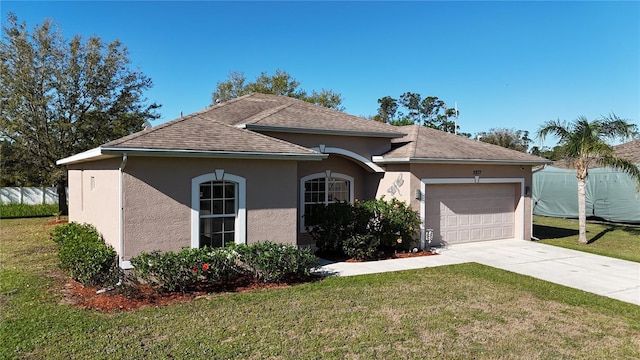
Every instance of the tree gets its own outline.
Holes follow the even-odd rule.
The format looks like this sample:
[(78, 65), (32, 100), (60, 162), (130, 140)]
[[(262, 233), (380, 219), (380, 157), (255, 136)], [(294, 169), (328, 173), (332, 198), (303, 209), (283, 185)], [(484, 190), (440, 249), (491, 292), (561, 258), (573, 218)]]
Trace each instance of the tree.
[(637, 135), (637, 126), (613, 114), (589, 122), (583, 115), (579, 117), (571, 123), (556, 121), (545, 122), (538, 131), (538, 136), (543, 141), (548, 134), (556, 135), (559, 139), (559, 145), (564, 148), (565, 158), (577, 169), (578, 190), (579, 242), (586, 244), (586, 198), (585, 187), (589, 168), (594, 165), (613, 168), (624, 172), (635, 178), (640, 188), (640, 168), (631, 162), (616, 156), (612, 146), (607, 144), (607, 140), (627, 139)]
[(477, 135), (480, 141), (496, 145), (526, 153), (528, 149), (531, 140), (529, 137), (529, 132), (527, 131), (503, 128), (493, 128), (486, 132), (482, 132)]
[[(454, 120), (460, 114), (456, 109), (447, 107), (444, 101), (434, 96), (427, 96), (424, 100), (420, 94), (409, 92), (405, 92), (397, 99), (388, 96), (378, 99), (379, 106), (377, 115), (373, 117), (374, 120), (396, 125), (408, 125), (417, 124), (451, 133), (456, 133), (459, 128)], [(463, 136), (469, 137), (471, 134), (462, 133)], [(400, 106), (403, 111), (399, 111)]]
[(537, 156), (540, 156), (552, 161), (557, 161), (563, 159), (564, 149), (562, 146), (554, 146), (552, 149), (546, 146), (539, 147), (537, 146), (533, 146), (530, 151), (530, 154)]
[(277, 70), (274, 75), (269, 75), (265, 72), (261, 73), (254, 82), (247, 83), (244, 73), (235, 71), (230, 72), (228, 80), (217, 83), (216, 89), (212, 94), (212, 104), (216, 104), (251, 93), (258, 93), (271, 94), (291, 97), (309, 102), (314, 104), (333, 109), (343, 111), (341, 95), (331, 90), (322, 89), (320, 92), (312, 91), (310, 96), (305, 90), (299, 89), (300, 83), (285, 71)]
[[(16, 184), (54, 184), (64, 192), (66, 181), (66, 168), (56, 166), (56, 160), (92, 148), (109, 141), (143, 129), (145, 121), (159, 118), (155, 111), (160, 106), (156, 104), (147, 105), (142, 93), (153, 85), (151, 80), (139, 72), (128, 70), (130, 62), (126, 48), (117, 40), (107, 44), (97, 37), (91, 37), (84, 41), (78, 34), (69, 41), (65, 40), (58, 29), (49, 19), (29, 32), (25, 23), (19, 23), (15, 14), (9, 14), (0, 45), (0, 136), (3, 140), (3, 147), (8, 149), (21, 160), (19, 164), (10, 161), (3, 164), (9, 166), (3, 170), (4, 181), (17, 174), (21, 177), (14, 180)], [(67, 194), (59, 194), (61, 199), (65, 199)], [(60, 211), (66, 214), (66, 207)]]

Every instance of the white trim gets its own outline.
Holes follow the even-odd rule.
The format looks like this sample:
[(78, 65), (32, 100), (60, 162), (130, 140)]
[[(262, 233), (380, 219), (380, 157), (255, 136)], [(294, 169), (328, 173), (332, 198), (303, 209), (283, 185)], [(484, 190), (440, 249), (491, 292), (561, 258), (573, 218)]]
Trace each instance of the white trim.
[(379, 164), (415, 163), (428, 164), (447, 164), (451, 163), (460, 164), (488, 164), (511, 165), (537, 165), (550, 164), (550, 161), (526, 160), (501, 160), (479, 159), (464, 159), (430, 158), (412, 158), (408, 157), (394, 158), (386, 158), (383, 156), (372, 156), (372, 161)]
[(246, 159), (252, 159), (256, 158), (260, 159), (277, 160), (321, 160), (327, 157), (327, 155), (310, 153), (282, 153), (260, 152), (224, 151), (204, 151), (180, 149), (160, 149), (138, 148), (116, 147), (98, 147), (63, 159), (57, 160), (56, 165), (64, 165), (86, 161), (96, 160), (100, 158), (114, 157), (126, 152), (130, 155), (141, 156), (189, 157), (223, 158)]
[(312, 150), (325, 154), (338, 154), (352, 158), (358, 161), (368, 168), (372, 170), (377, 173), (383, 173), (386, 171), (377, 165), (372, 161), (366, 158), (361, 155), (346, 149), (334, 147), (328, 147), (324, 145), (320, 145), (319, 147), (309, 148)]
[[(526, 222), (525, 221), (525, 196), (524, 192), (525, 182), (525, 178), (484, 178), (480, 177), (477, 183), (484, 184), (498, 184), (509, 183), (520, 184), (520, 198), (514, 211), (515, 217), (520, 217), (521, 223), (517, 228), (514, 228), (514, 238), (520, 240), (524, 240), (525, 226)], [(426, 185), (449, 184), (471, 184), (476, 183), (475, 178), (423, 178), (421, 181), (421, 187), (422, 197), (420, 206), (421, 232), (421, 243), (425, 243), (425, 229), (423, 224), (426, 214), (426, 207), (425, 203), (426, 195)]]
[[(214, 181), (222, 180), (231, 181), (237, 183), (238, 187), (237, 201), (238, 207), (236, 215), (235, 224), (234, 242), (237, 244), (246, 244), (246, 181), (243, 177), (227, 173), (220, 169), (216, 169), (215, 172), (201, 175), (192, 179), (191, 186), (191, 248), (199, 248), (199, 225), (200, 215), (199, 217), (200, 196), (199, 191), (201, 182)], [(218, 178), (216, 173), (222, 173), (222, 178)]]
[(126, 166), (128, 158), (127, 154), (125, 152), (122, 156), (122, 160), (121, 164), (119, 168), (119, 231), (119, 250), (118, 248), (119, 256), (119, 263), (124, 267), (124, 249), (125, 245), (124, 236), (124, 170)]
[(63, 165), (90, 159), (103, 155), (102, 151), (102, 147), (98, 147), (67, 157), (56, 161), (56, 165)]
[[(300, 179), (299, 216), (299, 233), (306, 233), (304, 223), (305, 188), (304, 184), (306, 181), (318, 178), (326, 178), (327, 173), (331, 170), (326, 170), (325, 172), (321, 172), (307, 175)], [(347, 180), (349, 181), (349, 202), (352, 203), (354, 202), (354, 178), (346, 174), (330, 172), (331, 178), (337, 178)], [(325, 205), (327, 200), (328, 192), (325, 192)]]

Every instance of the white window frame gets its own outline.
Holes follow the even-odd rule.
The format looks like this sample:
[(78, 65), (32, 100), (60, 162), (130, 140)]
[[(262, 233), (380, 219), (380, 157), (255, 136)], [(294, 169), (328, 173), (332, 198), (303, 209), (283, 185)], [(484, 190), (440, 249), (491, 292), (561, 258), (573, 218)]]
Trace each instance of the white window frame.
[(191, 192), (192, 196), (191, 203), (191, 248), (199, 248), (200, 238), (200, 231), (199, 227), (200, 221), (200, 184), (212, 181), (224, 181), (236, 183), (237, 189), (236, 201), (237, 207), (234, 228), (234, 242), (237, 244), (246, 244), (246, 181), (244, 177), (226, 173), (222, 170), (216, 169), (214, 173), (210, 173), (201, 175), (192, 179), (191, 186)]
[[(300, 233), (307, 233), (304, 223), (305, 207), (305, 182), (311, 180), (319, 178), (325, 178), (325, 189), (328, 189), (327, 179), (334, 178), (349, 181), (349, 203), (353, 204), (354, 200), (354, 178), (348, 175), (340, 173), (334, 173), (330, 171), (326, 171), (324, 172), (316, 173), (305, 176), (300, 179), (299, 214), (299, 229)], [(324, 204), (327, 204), (328, 200), (328, 191), (325, 191), (325, 197)]]

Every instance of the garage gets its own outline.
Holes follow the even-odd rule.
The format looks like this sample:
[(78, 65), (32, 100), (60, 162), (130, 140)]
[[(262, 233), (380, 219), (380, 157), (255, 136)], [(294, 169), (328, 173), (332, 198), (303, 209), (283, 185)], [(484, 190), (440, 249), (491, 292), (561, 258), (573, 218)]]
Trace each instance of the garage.
[(503, 239), (514, 238), (516, 201), (516, 193), (517, 185), (513, 183), (505, 183), (489, 184), (473, 183), (471, 184), (430, 184), (425, 186), (425, 209), (424, 224), (426, 229), (433, 229), (433, 244), (440, 244), (447, 245), (470, 242)]

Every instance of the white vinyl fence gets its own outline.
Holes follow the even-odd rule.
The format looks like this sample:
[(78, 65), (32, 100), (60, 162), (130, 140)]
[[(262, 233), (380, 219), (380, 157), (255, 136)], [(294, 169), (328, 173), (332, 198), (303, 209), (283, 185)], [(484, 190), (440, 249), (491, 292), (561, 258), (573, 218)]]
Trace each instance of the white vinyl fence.
[[(10, 204), (14, 203), (31, 205), (44, 204), (58, 204), (58, 198), (56, 187), (0, 187), (0, 203), (5, 204)], [(67, 193), (68, 195), (68, 188)]]

